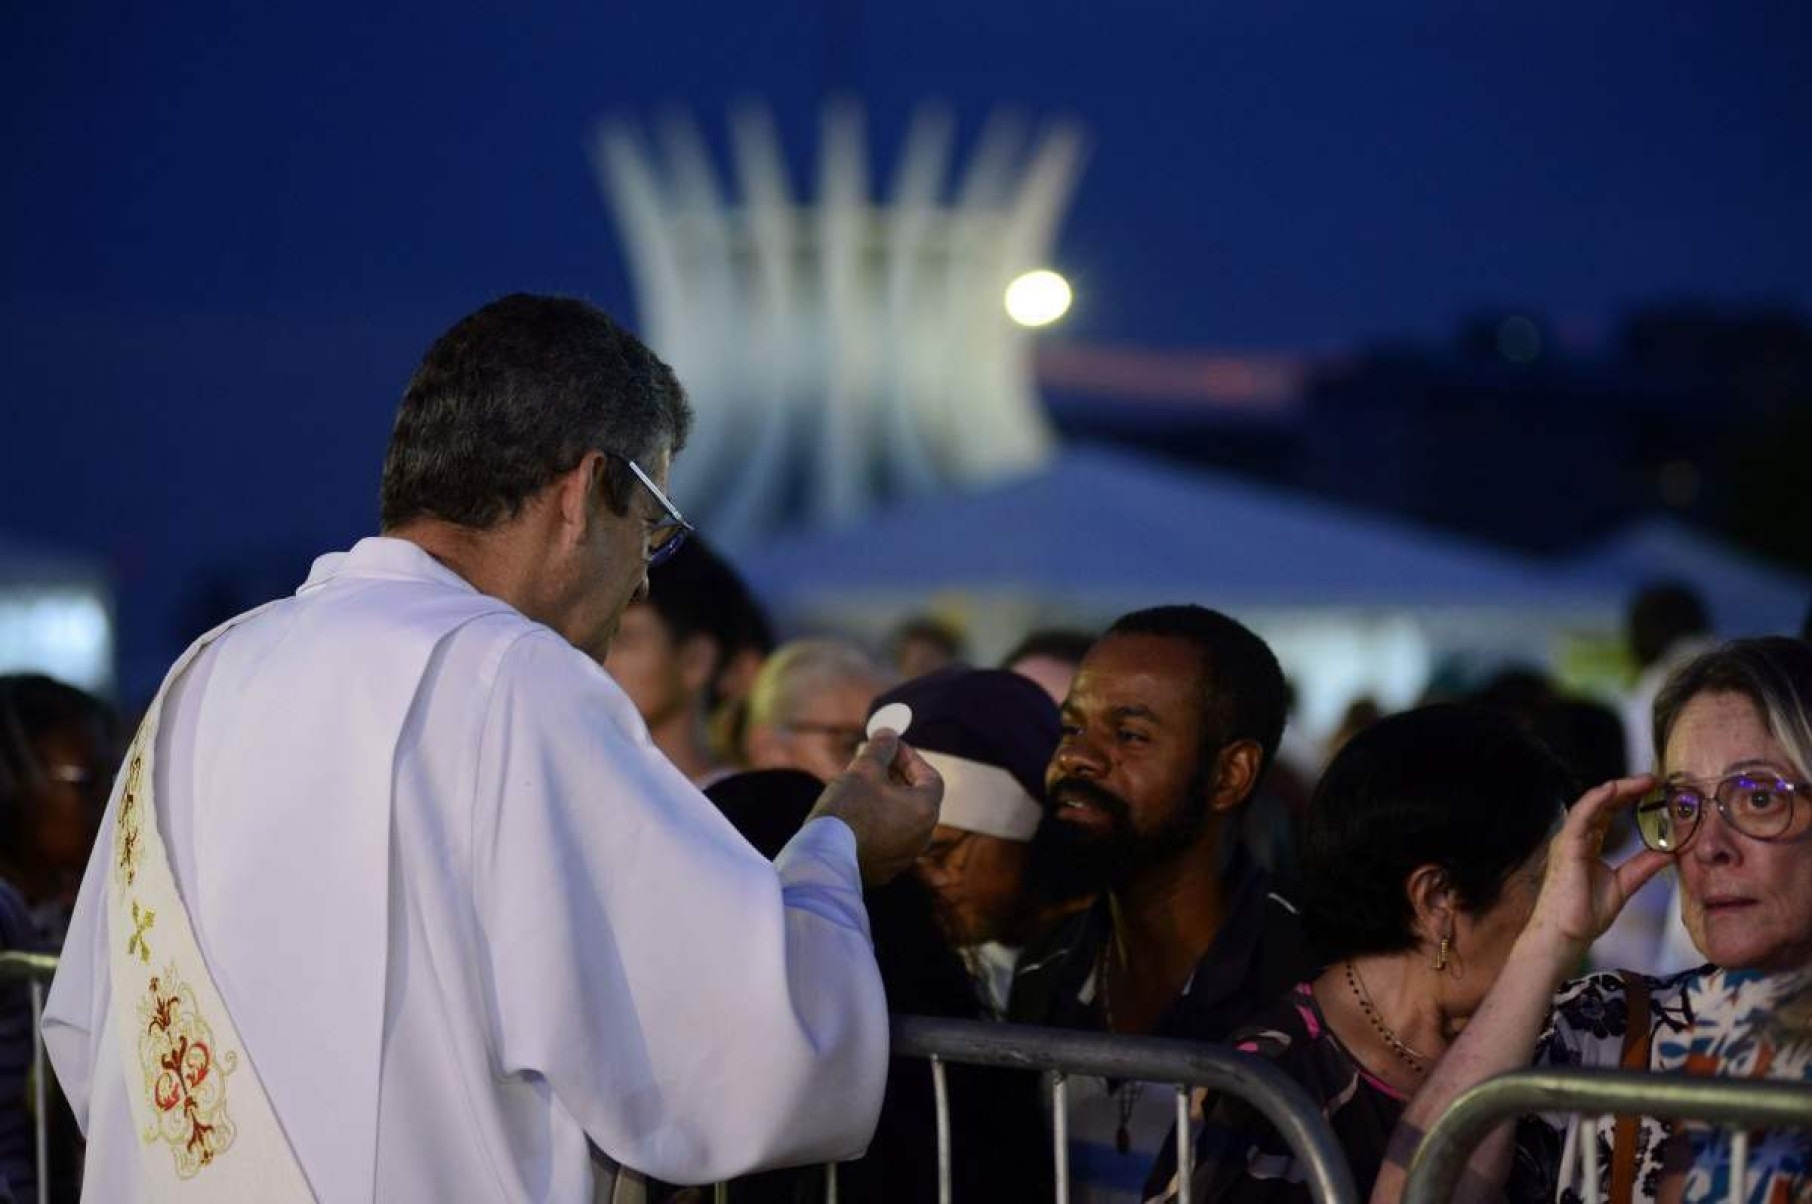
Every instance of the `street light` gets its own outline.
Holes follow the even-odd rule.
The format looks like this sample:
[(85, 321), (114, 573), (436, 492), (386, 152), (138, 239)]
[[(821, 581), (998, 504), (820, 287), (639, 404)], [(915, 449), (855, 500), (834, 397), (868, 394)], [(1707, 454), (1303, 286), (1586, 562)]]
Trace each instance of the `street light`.
[(1064, 277), (1052, 270), (1038, 269), (1020, 275), (1009, 284), (1004, 295), (1005, 307), (1010, 318), (1019, 325), (1027, 327), (1045, 326), (1062, 317), (1072, 304), (1072, 290)]

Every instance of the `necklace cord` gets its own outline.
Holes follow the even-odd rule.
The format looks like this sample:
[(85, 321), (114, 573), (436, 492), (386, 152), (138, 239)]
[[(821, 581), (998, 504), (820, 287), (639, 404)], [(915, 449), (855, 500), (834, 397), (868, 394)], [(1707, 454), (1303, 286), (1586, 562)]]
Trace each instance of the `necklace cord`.
[(1352, 960), (1348, 959), (1344, 964), (1345, 974), (1350, 987), (1363, 1013), (1392, 1051), (1415, 1073), (1419, 1075), (1425, 1072), (1428, 1057), (1413, 1049), (1397, 1035), (1383, 1019), (1379, 1010), (1372, 1000)]

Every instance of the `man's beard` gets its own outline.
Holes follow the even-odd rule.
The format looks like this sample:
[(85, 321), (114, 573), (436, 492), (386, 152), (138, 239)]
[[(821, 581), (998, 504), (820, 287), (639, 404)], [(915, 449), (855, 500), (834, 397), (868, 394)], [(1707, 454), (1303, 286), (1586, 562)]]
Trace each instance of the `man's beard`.
[[(1044, 902), (1057, 903), (1124, 886), (1192, 846), (1209, 822), (1206, 772), (1198, 766), (1183, 797), (1158, 829), (1141, 834), (1134, 826), (1129, 805), (1122, 798), (1088, 780), (1067, 776), (1054, 781), (1047, 791), (1047, 811), (1031, 841), (1027, 871), (1027, 887)], [(1068, 799), (1099, 807), (1109, 820), (1106, 830), (1099, 832), (1059, 817)]]

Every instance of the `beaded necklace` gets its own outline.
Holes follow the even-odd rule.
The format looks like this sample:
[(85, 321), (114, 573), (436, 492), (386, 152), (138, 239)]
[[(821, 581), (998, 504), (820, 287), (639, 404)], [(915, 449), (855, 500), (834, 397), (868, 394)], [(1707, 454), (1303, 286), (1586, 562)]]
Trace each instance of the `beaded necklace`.
[(1358, 974), (1353, 961), (1349, 959), (1344, 964), (1346, 978), (1362, 1011), (1385, 1042), (1409, 1068), (1417, 1076), (1425, 1074), (1427, 1057), (1409, 1046), (1385, 1023)]

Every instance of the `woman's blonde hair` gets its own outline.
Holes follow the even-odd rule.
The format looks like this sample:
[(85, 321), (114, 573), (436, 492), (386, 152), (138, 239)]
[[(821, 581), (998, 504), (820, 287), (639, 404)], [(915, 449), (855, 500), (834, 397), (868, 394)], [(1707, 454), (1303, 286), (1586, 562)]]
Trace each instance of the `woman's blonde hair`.
[(1687, 704), (1703, 693), (1734, 693), (1750, 699), (1770, 733), (1782, 744), (1800, 774), (1812, 773), (1812, 643), (1789, 637), (1760, 637), (1734, 640), (1686, 662), (1669, 677), (1654, 702), (1653, 721), (1656, 765), (1664, 765), (1664, 754), (1671, 731)]

